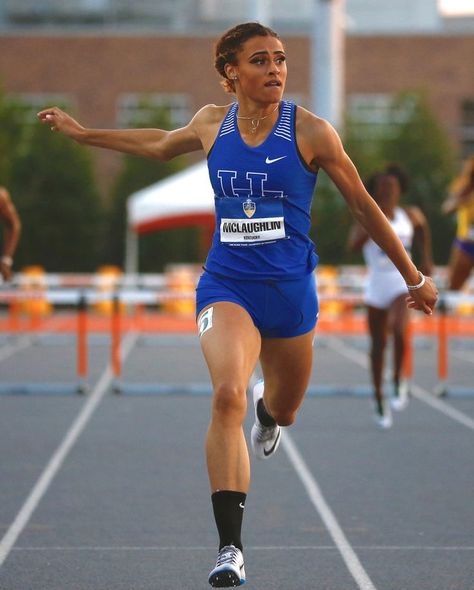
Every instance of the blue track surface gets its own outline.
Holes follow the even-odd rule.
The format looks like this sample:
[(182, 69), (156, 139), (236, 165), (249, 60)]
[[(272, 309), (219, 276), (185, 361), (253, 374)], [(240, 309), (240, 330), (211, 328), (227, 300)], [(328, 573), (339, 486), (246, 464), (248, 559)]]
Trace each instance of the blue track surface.
[[(31, 341), (2, 356), (11, 342), (0, 343), (0, 508), (0, 590), (155, 590), (208, 588), (207, 575), (216, 558), (216, 535), (210, 503), (203, 447), (210, 409), (209, 382), (196, 337), (169, 336), (152, 339), (127, 340), (121, 396), (112, 392), (113, 379), (108, 370), (108, 342), (95, 341), (90, 360), (89, 395), (74, 394), (75, 342)], [(277, 456), (267, 462), (252, 461), (252, 483), (243, 530), (248, 588), (283, 590), (472, 590), (474, 586), (473, 452), (474, 432), (474, 352), (468, 342), (453, 348), (449, 357), (453, 393), (440, 400), (430, 394), (436, 383), (436, 351), (429, 341), (416, 345), (413, 395), (407, 410), (395, 416), (393, 429), (381, 433), (372, 422), (365, 339), (320, 338), (316, 343), (314, 377), (297, 423), (287, 431)], [(251, 409), (245, 431), (251, 432)]]

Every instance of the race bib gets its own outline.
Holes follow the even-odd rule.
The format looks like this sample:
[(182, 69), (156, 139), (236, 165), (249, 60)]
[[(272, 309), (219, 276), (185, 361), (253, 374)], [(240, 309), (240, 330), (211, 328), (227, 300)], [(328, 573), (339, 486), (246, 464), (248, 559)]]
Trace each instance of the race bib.
[(220, 242), (239, 246), (266, 243), (286, 238), (282, 197), (216, 197), (216, 205), (220, 218)]

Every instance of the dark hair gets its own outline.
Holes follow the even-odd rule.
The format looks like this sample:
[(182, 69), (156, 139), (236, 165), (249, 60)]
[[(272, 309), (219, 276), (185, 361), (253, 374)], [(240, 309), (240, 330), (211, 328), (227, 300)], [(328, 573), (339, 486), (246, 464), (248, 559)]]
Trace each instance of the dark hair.
[(385, 166), (384, 172), (395, 177), (398, 181), (400, 188), (401, 192), (404, 193), (408, 190), (409, 184), (409, 178), (407, 173), (401, 165), (397, 163), (390, 163)]
[(383, 172), (376, 172), (371, 175), (365, 180), (364, 185), (368, 193), (374, 198), (375, 192), (376, 187), (379, 180), (387, 174)]
[(237, 55), (244, 43), (251, 38), (258, 36), (266, 37), (271, 36), (279, 39), (278, 34), (271, 29), (257, 22), (248, 22), (237, 25), (226, 32), (222, 35), (215, 45), (214, 65), (217, 71), (224, 79), (221, 83), (227, 92), (235, 92), (234, 82), (228, 79), (225, 70), (225, 64), (237, 64)]

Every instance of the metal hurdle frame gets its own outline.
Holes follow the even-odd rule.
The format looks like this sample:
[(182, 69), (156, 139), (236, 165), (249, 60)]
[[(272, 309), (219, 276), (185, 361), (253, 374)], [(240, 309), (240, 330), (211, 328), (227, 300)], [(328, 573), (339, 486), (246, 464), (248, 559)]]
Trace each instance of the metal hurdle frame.
[(433, 393), (439, 397), (445, 397), (451, 394), (467, 394), (474, 395), (474, 379), (471, 387), (465, 388), (450, 385), (448, 380), (449, 372), (449, 345), (450, 335), (448, 327), (448, 320), (450, 316), (450, 312), (458, 306), (466, 303), (474, 306), (474, 296), (462, 292), (454, 291), (446, 291), (440, 294), (439, 304), (437, 308), (438, 338), (437, 337), (438, 347), (437, 353), (438, 361), (438, 382), (434, 389)]
[[(119, 284), (108, 290), (100, 290), (101, 285), (100, 276), (91, 281), (89, 276), (89, 284), (80, 277), (78, 281), (68, 280), (72, 286), (64, 287), (56, 274), (52, 276), (46, 289), (34, 291), (24, 289), (21, 281), (12, 287), (0, 291), (0, 302), (10, 304), (10, 324), (14, 333), (20, 333), (17, 311), (18, 300), (46, 299), (50, 304), (74, 306), (76, 313), (76, 379), (66, 383), (20, 383), (0, 384), (0, 393), (20, 394), (25, 393), (72, 393), (86, 394), (89, 390), (88, 376), (89, 368), (89, 311), (91, 307), (102, 302), (112, 302), (110, 318), (110, 366), (113, 376), (112, 391), (117, 394), (148, 392), (152, 389), (156, 394), (175, 393), (209, 394), (211, 390), (209, 383), (190, 384), (158, 383), (151, 388), (149, 384), (127, 383), (122, 380), (122, 365), (121, 354), (123, 330), (122, 314), (122, 304), (132, 304), (136, 306), (157, 305), (177, 299), (194, 299), (194, 292), (187, 294), (166, 289), (167, 284), (163, 274), (142, 279), (139, 275), (123, 275)], [(437, 328), (437, 372), (438, 382), (433, 391), (434, 395), (441, 396), (458, 393), (459, 388), (448, 383), (449, 361), (449, 338), (448, 319), (452, 311), (461, 304), (474, 304), (474, 296), (466, 293), (445, 291), (441, 294), (439, 307), (433, 319)], [(362, 303), (360, 276), (353, 293), (325, 293), (323, 288), (319, 296), (322, 305), (333, 302), (351, 309)], [(404, 363), (404, 377), (410, 382), (413, 372), (413, 327), (410, 322), (410, 329), (407, 335), (407, 351)], [(31, 316), (29, 338), (37, 328), (38, 319)], [(354, 321), (348, 313), (344, 321), (347, 327)], [(474, 394), (474, 385), (467, 393)], [(22, 341), (20, 348), (26, 344)], [(15, 349), (16, 344), (9, 348)]]

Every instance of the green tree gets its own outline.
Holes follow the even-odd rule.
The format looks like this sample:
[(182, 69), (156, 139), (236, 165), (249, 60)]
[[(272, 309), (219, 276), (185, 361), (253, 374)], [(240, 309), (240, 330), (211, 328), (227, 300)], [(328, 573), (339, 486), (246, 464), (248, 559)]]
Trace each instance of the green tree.
[(381, 151), (384, 160), (390, 162), (395, 161), (401, 163), (409, 175), (409, 186), (404, 201), (418, 205), (424, 212), (427, 217), (432, 233), (436, 238), (433, 242), (434, 261), (439, 264), (446, 264), (449, 254), (454, 228), (451, 220), (441, 213), (441, 205), (446, 196), (449, 183), (455, 174), (456, 166), (455, 153), (446, 132), (436, 118), (425, 94), (400, 94), (393, 102), (392, 109), (399, 112), (406, 112), (407, 116), (398, 126), (396, 134), (392, 137), (388, 137), (382, 142)]
[(353, 219), (345, 201), (323, 170), (318, 173), (318, 178), (312, 210), (312, 226), (310, 232), (310, 237), (314, 241), (321, 264), (338, 264), (343, 263), (346, 256), (346, 245), (347, 235)]
[(47, 272), (93, 272), (100, 261), (100, 243), (103, 220), (102, 209), (95, 184), (90, 156), (86, 150), (60, 134), (52, 133), (48, 128), (36, 123), (27, 125), (27, 141), (21, 154), (14, 163), (12, 170), (12, 190), (21, 219), (23, 228), (17, 256), (18, 266), (37, 264), (44, 266)]
[(24, 122), (25, 116), (25, 109), (22, 103), (7, 96), (0, 86), (0, 184), (10, 187), (12, 180), (12, 166), (19, 155), (24, 142), (25, 128)]
[[(156, 182), (186, 167), (186, 159), (178, 158), (165, 162), (124, 155), (122, 170), (112, 191), (111, 205), (108, 219), (109, 223), (107, 256), (110, 263), (121, 266), (124, 260), (127, 223), (126, 201), (131, 194)], [(197, 228), (177, 228), (146, 234), (140, 236), (139, 259), (139, 268), (141, 272), (160, 272), (166, 264), (172, 262), (197, 260), (199, 253), (198, 243), (199, 235)], [(151, 114), (147, 117), (142, 117), (131, 122), (132, 127), (149, 127), (165, 129), (172, 128), (169, 111), (165, 108), (152, 107), (144, 101), (141, 106)]]
[[(398, 162), (407, 172), (410, 180), (408, 193), (404, 196), (404, 202), (419, 205), (427, 217), (432, 233), (437, 238), (433, 240), (434, 261), (438, 264), (446, 264), (453, 235), (453, 222), (441, 214), (440, 207), (446, 193), (448, 183), (455, 173), (455, 153), (446, 132), (434, 115), (427, 99), (423, 93), (401, 93), (390, 102), (386, 123), (368, 124), (347, 117), (343, 135), (345, 148), (364, 180), (371, 174), (390, 163)], [(322, 174), (321, 192), (317, 191), (314, 206), (315, 227), (313, 231), (322, 261), (341, 263), (345, 261), (362, 262), (360, 254), (349, 255), (343, 251), (352, 219), (347, 217), (347, 207), (333, 185)]]

